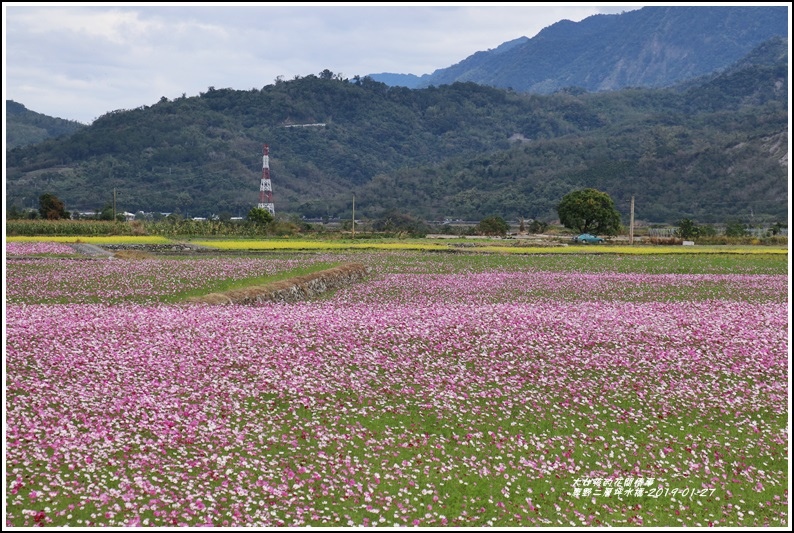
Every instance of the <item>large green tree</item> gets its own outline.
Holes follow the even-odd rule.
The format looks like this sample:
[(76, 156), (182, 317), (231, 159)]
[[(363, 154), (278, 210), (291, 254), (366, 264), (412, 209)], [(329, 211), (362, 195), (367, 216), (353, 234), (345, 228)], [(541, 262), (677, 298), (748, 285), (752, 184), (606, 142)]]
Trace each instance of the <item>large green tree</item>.
[(39, 202), (39, 212), (42, 218), (50, 220), (56, 220), (65, 218), (69, 218), (69, 213), (65, 211), (65, 207), (64, 202), (59, 199), (56, 195), (48, 193), (40, 195)]
[(573, 191), (565, 195), (557, 206), (557, 211), (561, 222), (565, 227), (575, 230), (580, 233), (585, 233), (613, 235), (619, 231), (621, 222), (620, 214), (616, 209), (613, 200), (607, 193), (590, 188)]
[(695, 222), (688, 218), (684, 218), (677, 222), (678, 227), (677, 234), (680, 238), (685, 239), (689, 239), (697, 237), (699, 234), (699, 229)]

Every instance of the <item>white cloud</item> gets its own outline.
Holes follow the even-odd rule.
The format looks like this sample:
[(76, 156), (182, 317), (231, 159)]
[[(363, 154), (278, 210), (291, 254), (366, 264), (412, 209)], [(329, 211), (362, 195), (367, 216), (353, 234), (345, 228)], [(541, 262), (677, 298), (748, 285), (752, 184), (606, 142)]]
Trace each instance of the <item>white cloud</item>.
[(577, 20), (607, 10), (629, 10), (635, 7), (601, 7), (590, 4), (539, 4), (396, 5), (256, 4), (230, 5), (157, 5), (71, 6), (4, 3), (4, 95), (33, 110), (52, 116), (88, 122), (108, 111), (151, 105), (162, 97), (193, 96), (211, 86), (246, 90), (272, 84), (278, 75), (286, 79), (318, 73), (326, 68), (349, 77), (384, 72), (424, 74), (456, 64), (477, 51), (487, 50), (522, 36), (530, 37), (560, 19)]
[(54, 30), (64, 34), (71, 34), (75, 38), (95, 39), (104, 40), (115, 45), (131, 45), (162, 29), (157, 23), (151, 21), (147, 22), (140, 20), (136, 12), (114, 8), (106, 9), (86, 8), (51, 7), (38, 9), (25, 9), (20, 12), (19, 17), (14, 19), (14, 23), (24, 27), (31, 37), (46, 35)]

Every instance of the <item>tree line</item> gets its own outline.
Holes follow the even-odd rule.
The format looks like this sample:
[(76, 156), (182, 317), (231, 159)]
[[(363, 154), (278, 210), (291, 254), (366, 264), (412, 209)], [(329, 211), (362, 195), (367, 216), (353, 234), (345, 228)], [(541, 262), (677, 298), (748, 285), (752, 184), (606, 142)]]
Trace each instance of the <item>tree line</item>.
[[(183, 218), (177, 214), (172, 214), (151, 223), (148, 232), (139, 218), (131, 233), (171, 235), (289, 235), (316, 231), (317, 227), (295, 217), (276, 217), (266, 208), (252, 207), (243, 221), (233, 221), (227, 217), (197, 221)], [(577, 234), (589, 234), (615, 236), (626, 231), (612, 198), (606, 192), (588, 188), (573, 191), (563, 196), (556, 207), (558, 218), (563, 227)], [(382, 236), (423, 237), (432, 231), (430, 224), (398, 210), (391, 210), (379, 219), (365, 221), (371, 231)], [(40, 219), (46, 221), (62, 221), (81, 217), (66, 211), (64, 202), (54, 194), (46, 193), (39, 197), (39, 208), (28, 212), (10, 211), (5, 215), (9, 221), (20, 219)], [(500, 215), (490, 215), (480, 220), (475, 226), (456, 230), (459, 235), (470, 234), (499, 237), (507, 236), (512, 226)], [(710, 238), (718, 236), (714, 226), (699, 224), (687, 217), (678, 221), (674, 236), (681, 239)], [(548, 223), (538, 220), (526, 221), (521, 217), (517, 233), (541, 234), (549, 227)], [(748, 233), (748, 226), (734, 219), (726, 225), (724, 235), (728, 237), (745, 237)], [(111, 205), (106, 207), (102, 212), (87, 218), (91, 220), (124, 222), (124, 215), (118, 215), (114, 219)], [(777, 237), (788, 225), (777, 222), (768, 229), (768, 237)], [(354, 221), (348, 220), (341, 224), (341, 231), (352, 231)], [(443, 226), (434, 230), (450, 234), (451, 226)], [(73, 227), (68, 233), (80, 232)], [(53, 228), (49, 228), (44, 232), (49, 234)]]

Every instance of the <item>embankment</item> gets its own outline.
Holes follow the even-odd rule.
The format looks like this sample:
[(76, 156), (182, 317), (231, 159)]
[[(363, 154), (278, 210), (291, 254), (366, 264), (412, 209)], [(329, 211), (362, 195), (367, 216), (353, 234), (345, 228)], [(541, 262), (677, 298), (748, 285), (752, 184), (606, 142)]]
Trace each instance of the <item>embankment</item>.
[(292, 302), (309, 299), (325, 292), (360, 280), (370, 272), (371, 268), (359, 263), (350, 263), (305, 275), (287, 279), (260, 286), (254, 286), (217, 293), (211, 293), (203, 296), (190, 298), (187, 302), (194, 303), (217, 304), (253, 304), (267, 302)]

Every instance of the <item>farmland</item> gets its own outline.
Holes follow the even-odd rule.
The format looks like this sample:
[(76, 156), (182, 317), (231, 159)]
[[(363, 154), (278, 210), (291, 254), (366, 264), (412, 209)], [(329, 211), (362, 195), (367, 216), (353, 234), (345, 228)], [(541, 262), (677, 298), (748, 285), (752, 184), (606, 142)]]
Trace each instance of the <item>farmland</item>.
[[(275, 249), (264, 253), (101, 260), (80, 259), (60, 243), (7, 243), (6, 368), (6, 522), (7, 526), (242, 525), (273, 526), (779, 526), (789, 526), (788, 267), (785, 253), (441, 253), (431, 250), (386, 249), (293, 251)], [(355, 260), (372, 268), (368, 278), (309, 302), (250, 306), (186, 304), (197, 293), (287, 277)]]

